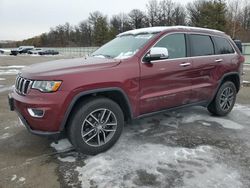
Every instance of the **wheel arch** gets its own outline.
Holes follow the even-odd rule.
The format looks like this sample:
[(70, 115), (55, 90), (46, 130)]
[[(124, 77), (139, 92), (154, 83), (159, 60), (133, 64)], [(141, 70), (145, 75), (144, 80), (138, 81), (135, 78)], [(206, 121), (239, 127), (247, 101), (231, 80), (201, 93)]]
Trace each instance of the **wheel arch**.
[[(240, 77), (238, 72), (233, 72), (235, 73), (229, 73), (225, 74), (222, 78), (219, 86), (221, 86), (224, 82), (229, 81), (233, 82), (235, 85), (237, 92), (239, 91), (241, 86), (240, 81)], [(218, 92), (218, 89), (217, 90)]]
[(61, 124), (60, 125), (60, 131), (62, 131), (66, 129), (67, 123), (69, 119), (72, 114), (72, 112), (79, 102), (87, 99), (91, 97), (98, 97), (102, 96), (110, 99), (117, 103), (123, 111), (125, 120), (128, 121), (133, 118), (132, 107), (131, 109), (131, 104), (127, 95), (121, 88), (113, 87), (109, 88), (106, 88), (90, 90), (81, 92), (74, 96), (67, 109)]
[(238, 72), (229, 72), (231, 73), (227, 73), (222, 76), (218, 83), (218, 85), (214, 93), (212, 98), (207, 104), (207, 106), (212, 103), (217, 94), (219, 90), (219, 89), (223, 83), (227, 81), (231, 81), (235, 84), (237, 92), (239, 91), (241, 86), (240, 85), (240, 76)]

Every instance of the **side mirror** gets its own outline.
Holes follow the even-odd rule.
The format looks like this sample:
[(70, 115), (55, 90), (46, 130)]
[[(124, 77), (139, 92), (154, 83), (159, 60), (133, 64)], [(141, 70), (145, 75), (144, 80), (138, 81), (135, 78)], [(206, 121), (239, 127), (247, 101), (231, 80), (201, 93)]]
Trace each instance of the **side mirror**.
[(150, 62), (155, 60), (168, 59), (169, 55), (168, 53), (168, 49), (163, 47), (153, 47), (153, 49), (152, 47), (148, 53), (147, 53), (143, 59), (146, 62)]

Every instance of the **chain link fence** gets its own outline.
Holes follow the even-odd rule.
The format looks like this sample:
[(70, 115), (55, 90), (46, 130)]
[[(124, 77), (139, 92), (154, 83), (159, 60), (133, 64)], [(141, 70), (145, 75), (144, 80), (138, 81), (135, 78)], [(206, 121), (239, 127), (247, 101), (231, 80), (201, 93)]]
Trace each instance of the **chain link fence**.
[(89, 55), (99, 48), (100, 47), (63, 47), (59, 48), (61, 47), (48, 48), (42, 47), (42, 49), (52, 49), (58, 51), (60, 55), (66, 56), (77, 57), (87, 56)]
[(250, 43), (244, 43), (242, 44), (243, 46), (243, 54), (245, 58), (245, 63), (250, 64)]

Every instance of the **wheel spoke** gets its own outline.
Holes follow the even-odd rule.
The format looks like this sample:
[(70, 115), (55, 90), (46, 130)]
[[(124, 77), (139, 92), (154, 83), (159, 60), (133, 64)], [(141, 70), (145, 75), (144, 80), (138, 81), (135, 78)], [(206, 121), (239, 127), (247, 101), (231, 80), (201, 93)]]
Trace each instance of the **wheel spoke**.
[(221, 96), (221, 97), (226, 98), (226, 94), (225, 96), (224, 91)]
[(99, 123), (99, 120), (92, 114), (89, 115), (97, 122), (95, 123)]
[(222, 109), (225, 110), (227, 103), (228, 102), (224, 102), (222, 106)]
[(110, 117), (111, 113), (111, 111), (109, 111), (109, 113), (105, 121), (105, 125), (107, 123)]
[(91, 136), (87, 141), (86, 139), (86, 143), (87, 143), (94, 138), (97, 134), (96, 132), (93, 136)]
[(106, 142), (106, 136), (104, 130), (101, 130), (102, 134), (103, 132), (103, 138), (105, 144)]
[(115, 132), (117, 130), (115, 129), (103, 129), (103, 131), (108, 132)]
[(98, 141), (98, 145), (100, 145), (100, 133), (97, 134)]
[(103, 119), (107, 110), (105, 109), (104, 108), (102, 115), (100, 119), (100, 122), (103, 122)]
[(92, 129), (88, 132), (83, 135), (82, 137), (84, 137), (88, 135), (94, 131), (95, 129), (94, 128)]
[(117, 123), (107, 123), (106, 126), (113, 126), (117, 125)]
[(90, 125), (90, 126), (95, 127), (95, 125), (91, 123), (91, 122), (86, 119), (85, 121)]

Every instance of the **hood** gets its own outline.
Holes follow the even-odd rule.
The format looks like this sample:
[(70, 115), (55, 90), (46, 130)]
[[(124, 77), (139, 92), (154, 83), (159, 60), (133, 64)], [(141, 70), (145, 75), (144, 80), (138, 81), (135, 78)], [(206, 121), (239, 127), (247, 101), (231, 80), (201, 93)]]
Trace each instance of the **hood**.
[(25, 67), (21, 72), (21, 76), (27, 78), (32, 79), (41, 77), (54, 76), (59, 76), (67, 74), (71, 74), (80, 72), (84, 72), (94, 70), (102, 69), (115, 66), (119, 64), (121, 60), (110, 59), (104, 58), (91, 57), (87, 58), (82, 58), (68, 59), (64, 59), (53, 61), (35, 64), (30, 66)]

